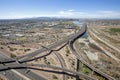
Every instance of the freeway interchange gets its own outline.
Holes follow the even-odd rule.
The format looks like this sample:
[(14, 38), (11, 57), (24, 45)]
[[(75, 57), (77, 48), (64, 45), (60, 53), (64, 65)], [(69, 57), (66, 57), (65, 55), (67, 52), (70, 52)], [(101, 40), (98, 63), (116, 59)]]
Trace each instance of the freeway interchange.
[[(11, 58), (7, 57), (4, 55), (2, 55), (8, 59), (4, 60), (1, 60), (0, 64), (1, 62), (0, 72), (13, 70), (17, 70), (15, 71), (22, 74), (25, 74), (25, 75), (20, 76), (22, 78), (20, 79), (34, 80), (34, 79), (36, 80), (39, 80), (39, 78), (37, 74), (36, 76), (35, 74), (31, 72), (31, 74), (32, 74), (37, 77), (38, 77), (38, 79), (35, 79), (36, 78), (32, 79), (31, 78), (30, 76), (22, 72), (25, 72), (23, 71), (18, 71), (20, 70), (24, 70), (26, 71), (27, 69), (31, 69), (43, 71), (50, 72), (59, 73), (71, 76), (76, 77), (77, 74), (80, 77), (78, 78), (83, 78), (89, 80), (95, 80), (95, 78), (93, 78), (85, 74), (78, 72), (70, 70), (64, 68), (62, 64), (62, 68), (49, 65), (37, 64), (28, 64), (25, 62), (29, 62), (40, 58), (43, 57), (43, 56), (35, 57), (36, 56), (41, 54), (42, 52), (49, 51), (49, 53), (45, 55), (44, 56), (46, 56), (52, 53), (53, 52), (58, 51), (68, 44), (70, 49), (72, 52), (76, 57), (76, 58), (80, 60), (80, 62), (81, 62), (89, 68), (95, 72), (99, 74), (106, 79), (111, 80), (116, 80), (110, 76), (106, 74), (101, 71), (100, 71), (82, 59), (75, 50), (74, 46), (73, 45), (76, 40), (77, 39), (79, 38), (86, 33), (87, 25), (88, 24), (83, 24), (80, 30), (81, 31), (79, 31), (74, 34), (68, 36), (64, 39), (50, 45), (37, 50), (31, 53), (21, 56), (19, 56), (15, 58)], [(63, 46), (56, 50), (53, 49), (57, 47), (61, 45), (64, 44)], [(57, 55), (59, 59), (61, 59), (59, 55)], [(45, 79), (41, 77), (42, 80), (43, 80)], [(63, 62), (62, 60), (61, 63)], [(18, 76), (20, 75), (16, 75)], [(11, 78), (10, 80), (12, 80)], [(36, 67), (38, 68), (35, 68)]]

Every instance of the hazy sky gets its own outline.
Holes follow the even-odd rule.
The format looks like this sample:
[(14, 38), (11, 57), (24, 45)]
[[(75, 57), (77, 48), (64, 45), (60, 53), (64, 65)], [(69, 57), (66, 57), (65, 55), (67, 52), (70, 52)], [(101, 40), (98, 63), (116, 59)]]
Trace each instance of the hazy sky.
[(0, 19), (20, 18), (35, 17), (59, 17), (78, 18), (120, 18), (120, 0), (0, 0)]

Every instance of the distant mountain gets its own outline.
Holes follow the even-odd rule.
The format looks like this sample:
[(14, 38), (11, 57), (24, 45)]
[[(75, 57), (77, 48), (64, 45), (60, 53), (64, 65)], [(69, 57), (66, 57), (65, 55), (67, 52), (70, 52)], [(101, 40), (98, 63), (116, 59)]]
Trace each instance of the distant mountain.
[(56, 20), (77, 20), (73, 18), (66, 18), (60, 17), (62, 18), (56, 17), (33, 17), (31, 18), (27, 18), (15, 19), (0, 19), (0, 21), (9, 21), (13, 20), (11, 21), (21, 20), (19, 21), (24, 20), (41, 20), (45, 21)]

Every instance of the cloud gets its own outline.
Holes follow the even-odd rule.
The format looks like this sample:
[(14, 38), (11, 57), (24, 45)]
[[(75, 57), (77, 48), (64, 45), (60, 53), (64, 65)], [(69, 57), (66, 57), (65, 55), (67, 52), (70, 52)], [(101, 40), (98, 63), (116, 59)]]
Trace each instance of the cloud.
[(23, 18), (38, 17), (58, 17), (73, 18), (119, 18), (120, 20), (120, 12), (116, 11), (109, 10), (105, 10), (91, 11), (85, 11), (87, 12), (83, 11), (77, 11), (73, 9), (68, 9), (70, 10), (63, 10), (56, 12), (49, 12), (49, 14), (47, 13), (41, 14), (43, 13), (36, 13), (32, 14), (34, 13), (26, 14), (15, 12), (11, 12), (6, 14), (8, 15), (4, 14), (2, 15), (0, 17), (2, 19), (12, 19), (10, 18), (14, 19), (19, 18)]
[(76, 17), (81, 17), (88, 14), (89, 13), (84, 12), (76, 11), (72, 9), (64, 11), (59, 11), (58, 14), (60, 16), (67, 17), (71, 17), (74, 18), (72, 17), (78, 18)]
[(70, 16), (74, 15), (74, 10), (68, 10), (66, 11), (59, 11), (59, 14), (62, 16)]
[(88, 12), (76, 11), (72, 9), (64, 11), (60, 11), (59, 14), (61, 16), (68, 17), (72, 18), (70, 17), (75, 18), (120, 18), (120, 12), (115, 11), (105, 10), (98, 11)]

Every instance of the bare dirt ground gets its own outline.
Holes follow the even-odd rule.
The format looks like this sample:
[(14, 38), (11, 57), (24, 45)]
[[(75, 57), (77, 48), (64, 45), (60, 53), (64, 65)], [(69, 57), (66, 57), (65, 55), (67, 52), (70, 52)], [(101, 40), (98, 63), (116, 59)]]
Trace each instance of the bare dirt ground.
[(106, 73), (115, 78), (117, 79), (115, 80), (119, 80), (120, 79), (119, 75), (120, 77), (120, 67), (119, 63), (120, 65), (119, 61), (120, 63), (119, 50), (120, 45), (119, 42), (120, 42), (119, 37), (119, 33), (111, 33), (110, 30), (112, 28), (120, 28), (120, 26), (115, 26), (117, 27), (113, 26), (93, 26), (89, 27), (89, 34), (90, 38), (89, 39), (92, 44), (91, 48), (95, 48), (94, 49), (96, 48), (96, 51), (98, 48), (98, 52), (101, 52), (97, 54), (98, 56), (98, 60), (92, 61), (91, 61), (94, 66), (98, 68), (102, 71)]

